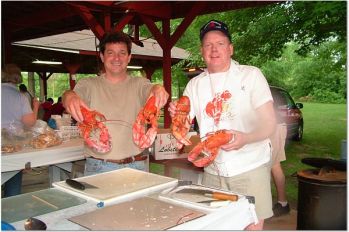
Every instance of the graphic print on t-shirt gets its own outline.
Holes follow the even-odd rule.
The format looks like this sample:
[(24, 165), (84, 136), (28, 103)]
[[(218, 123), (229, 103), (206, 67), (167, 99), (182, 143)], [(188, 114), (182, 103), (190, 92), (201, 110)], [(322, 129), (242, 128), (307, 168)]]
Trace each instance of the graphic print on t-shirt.
[(205, 108), (205, 111), (208, 116), (214, 119), (214, 123), (217, 127), (220, 120), (221, 115), (224, 110), (227, 111), (223, 107), (228, 100), (232, 97), (232, 94), (227, 90), (223, 91), (225, 92), (220, 93), (216, 93), (212, 101), (208, 102)]

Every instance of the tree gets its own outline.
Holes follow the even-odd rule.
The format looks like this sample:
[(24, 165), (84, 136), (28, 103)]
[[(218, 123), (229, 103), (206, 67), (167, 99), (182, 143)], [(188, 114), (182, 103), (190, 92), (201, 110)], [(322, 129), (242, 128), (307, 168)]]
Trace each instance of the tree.
[(293, 1), (287, 2), (275, 3), (261, 7), (230, 11), (217, 14), (210, 14), (197, 17), (179, 41), (177, 46), (187, 49), (191, 52), (191, 56), (188, 65), (202, 64), (200, 53), (198, 55), (200, 43), (198, 34), (201, 26), (210, 19), (216, 19), (226, 22), (231, 31), (234, 47), (234, 58), (241, 63), (250, 64), (258, 66), (269, 60), (273, 60), (281, 56), (283, 48), (287, 43), (293, 41), (301, 45), (296, 52), (303, 55), (310, 51), (311, 46), (317, 46), (334, 38), (341, 42), (346, 40), (346, 17), (347, 7), (345, 1), (330, 2), (324, 1)]

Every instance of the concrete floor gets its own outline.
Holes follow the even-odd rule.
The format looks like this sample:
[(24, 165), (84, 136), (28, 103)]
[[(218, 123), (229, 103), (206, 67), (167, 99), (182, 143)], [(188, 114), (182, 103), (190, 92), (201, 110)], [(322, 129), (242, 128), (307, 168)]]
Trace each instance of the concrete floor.
[[(38, 167), (40, 168), (35, 168), (30, 171), (26, 172), (23, 176), (22, 189), (22, 193), (26, 193), (35, 191), (43, 189), (49, 188), (48, 167)], [(297, 211), (292, 208), (290, 214), (275, 218), (275, 217), (266, 220), (264, 226), (264, 230), (296, 230), (297, 222)]]

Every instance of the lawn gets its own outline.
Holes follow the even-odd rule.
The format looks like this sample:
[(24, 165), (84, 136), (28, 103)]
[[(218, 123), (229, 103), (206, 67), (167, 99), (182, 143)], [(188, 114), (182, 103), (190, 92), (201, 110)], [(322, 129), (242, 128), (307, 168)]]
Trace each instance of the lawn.
[[(309, 157), (317, 157), (337, 159), (341, 159), (341, 153), (342, 141), (347, 139), (347, 109), (345, 104), (331, 104), (309, 103), (303, 103), (304, 107), (302, 110), (304, 119), (304, 133), (303, 140), (300, 142), (291, 141), (286, 144), (286, 152), (287, 160), (282, 163), (286, 178), (286, 189), (288, 197), (292, 207), (296, 208), (297, 204), (298, 184), (297, 175), (297, 171), (311, 168), (311, 166), (306, 165), (301, 162), (302, 158)], [(274, 187), (273, 189), (273, 195), (275, 192)]]

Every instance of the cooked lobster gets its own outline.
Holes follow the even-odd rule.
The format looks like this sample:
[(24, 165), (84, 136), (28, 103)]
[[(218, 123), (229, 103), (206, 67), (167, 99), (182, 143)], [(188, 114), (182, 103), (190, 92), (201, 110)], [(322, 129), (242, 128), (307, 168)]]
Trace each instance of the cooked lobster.
[(176, 107), (176, 112), (173, 118), (172, 117), (171, 131), (173, 135), (177, 140), (177, 147), (179, 151), (183, 146), (184, 145), (191, 145), (191, 141), (185, 137), (190, 129), (190, 126), (191, 122), (189, 117), (190, 107), (190, 101), (188, 97), (186, 96), (182, 96), (178, 101)]
[(83, 122), (79, 123), (78, 127), (85, 142), (89, 147), (98, 152), (103, 153), (108, 153), (111, 149), (111, 138), (108, 131), (107, 126), (103, 123), (107, 120), (104, 115), (96, 111), (91, 111), (81, 106), (80, 108), (84, 118)]
[[(207, 137), (206, 140), (202, 141), (195, 146), (190, 152), (188, 155), (188, 160), (198, 167), (205, 167), (212, 163), (215, 159), (218, 154), (220, 147), (230, 142), (234, 137), (232, 133), (230, 133), (226, 130), (217, 130), (219, 131), (207, 133), (205, 137)], [(201, 153), (203, 153), (204, 157), (199, 157)]]
[[(154, 141), (156, 137), (158, 128), (158, 124), (157, 122), (159, 115), (159, 110), (155, 105), (155, 98), (156, 97), (152, 96), (147, 101), (145, 105), (139, 112), (137, 116), (136, 120), (133, 125), (133, 140), (134, 142), (139, 148), (144, 149), (150, 147), (151, 145)], [(151, 126), (146, 132), (146, 128), (149, 124)]]

